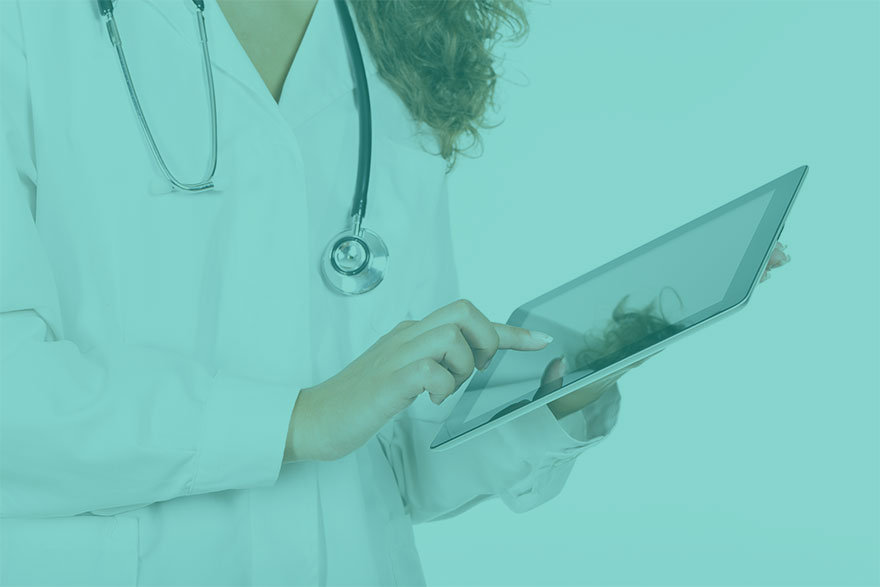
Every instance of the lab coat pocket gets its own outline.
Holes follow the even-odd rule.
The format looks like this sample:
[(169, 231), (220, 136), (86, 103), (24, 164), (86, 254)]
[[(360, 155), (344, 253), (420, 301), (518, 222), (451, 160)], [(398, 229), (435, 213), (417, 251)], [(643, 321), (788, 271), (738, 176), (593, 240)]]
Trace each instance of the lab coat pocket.
[(3, 518), (0, 522), (0, 585), (108, 585), (120, 586), (137, 584), (138, 561), (138, 519), (128, 517), (105, 517), (88, 515), (58, 518)]

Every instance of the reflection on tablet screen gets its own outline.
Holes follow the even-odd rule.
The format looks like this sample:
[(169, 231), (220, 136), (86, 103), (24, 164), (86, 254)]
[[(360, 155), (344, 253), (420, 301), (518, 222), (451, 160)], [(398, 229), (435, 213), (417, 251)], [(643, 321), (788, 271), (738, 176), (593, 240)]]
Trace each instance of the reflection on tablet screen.
[[(732, 286), (734, 279), (774, 192), (770, 190), (710, 220), (646, 249), (638, 251), (525, 305), (514, 314), (510, 323), (551, 334), (555, 340), (543, 350), (531, 352), (499, 351), (488, 370), (476, 373), (461, 399), (466, 416), (454, 419), (468, 428), (499, 417), (549, 393), (653, 345), (718, 312)], [(541, 378), (550, 362), (565, 356), (570, 371), (561, 379), (541, 387)]]

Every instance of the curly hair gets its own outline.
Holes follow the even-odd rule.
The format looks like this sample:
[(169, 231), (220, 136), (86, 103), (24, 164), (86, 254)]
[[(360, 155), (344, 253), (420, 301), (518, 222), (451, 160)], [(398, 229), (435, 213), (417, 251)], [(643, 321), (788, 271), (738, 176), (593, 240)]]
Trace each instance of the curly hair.
[[(682, 325), (670, 323), (658, 305), (659, 297), (640, 309), (627, 310), (626, 305), (629, 295), (625, 295), (614, 308), (611, 319), (607, 323), (602, 332), (585, 334), (585, 347), (576, 355), (574, 368), (577, 370), (588, 366), (598, 370), (683, 330)], [(678, 296), (673, 288), (665, 287), (671, 290)]]
[[(482, 145), (479, 129), (493, 127), (486, 120), (487, 109), (494, 108), (494, 92), (498, 74), (495, 68), (494, 46), (501, 40), (520, 41), (528, 35), (529, 27), (522, 0), (350, 0), (358, 23), (382, 77), (401, 99), (414, 119), (430, 128), (439, 145), (439, 154), (447, 161), (447, 173), (453, 169), (457, 157), (477, 144)], [(470, 137), (471, 143), (463, 148), (459, 145), (463, 137)], [(506, 37), (501, 29), (510, 29)]]

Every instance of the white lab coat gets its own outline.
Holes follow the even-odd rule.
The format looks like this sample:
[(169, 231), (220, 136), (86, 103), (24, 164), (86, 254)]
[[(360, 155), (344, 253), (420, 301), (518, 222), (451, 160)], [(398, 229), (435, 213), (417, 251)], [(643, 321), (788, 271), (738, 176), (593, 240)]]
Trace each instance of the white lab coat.
[[(437, 407), (423, 396), (364, 446), (338, 461), (280, 464), (288, 422), (299, 389), (317, 384), (341, 369), (401, 319), (417, 319), (458, 297), (450, 236), (444, 160), (423, 151), (404, 105), (380, 77), (361, 38), (372, 96), (375, 148), (367, 224), (385, 238), (391, 253), (387, 280), (367, 296), (345, 297), (329, 294), (318, 273), (319, 252), (347, 222), (356, 171), (357, 119), (342, 33), (331, 0), (320, 0), (277, 105), (213, 0), (205, 7), (219, 109), (219, 161), (214, 192), (198, 194), (173, 193), (155, 165), (137, 124), (114, 52), (92, 0), (2, 0), (2, 307), (2, 493), (2, 577), (4, 584), (179, 585), (423, 584), (411, 524), (453, 516), (490, 497), (499, 496), (515, 513), (531, 509), (559, 493), (578, 454), (605, 436), (615, 424), (619, 397), (616, 387), (585, 409), (558, 422), (545, 407), (448, 452), (429, 452), (429, 443), (454, 400)], [(189, 0), (139, 0), (118, 3), (118, 20), (132, 75), (157, 141), (171, 169), (186, 182), (201, 178), (208, 159), (210, 135), (196, 24)]]

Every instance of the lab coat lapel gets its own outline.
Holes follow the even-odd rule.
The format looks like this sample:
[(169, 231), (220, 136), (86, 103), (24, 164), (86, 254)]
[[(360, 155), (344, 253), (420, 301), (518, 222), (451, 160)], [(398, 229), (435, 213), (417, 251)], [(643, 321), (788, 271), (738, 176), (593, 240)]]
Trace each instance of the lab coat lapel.
[[(315, 10), (283, 88), (281, 103), (285, 108), (285, 117), (292, 128), (296, 128), (341, 95), (352, 90), (354, 86), (342, 29), (334, 0), (318, 0)], [(247, 89), (261, 106), (276, 115), (278, 107), (253, 64), (229, 25), (216, 0), (205, 0), (205, 15), (209, 50), (214, 69), (227, 75)], [(200, 53), (199, 38), (194, 6), (190, 0), (141, 0), (159, 12), (169, 25), (193, 50), (193, 56)], [(377, 69), (351, 10), (370, 86)]]
[(353, 84), (345, 48), (341, 26), (333, 0), (318, 0), (313, 14), (284, 84), (279, 104), (291, 128), (295, 128), (313, 116), (341, 95), (352, 90)]
[[(169, 26), (179, 35), (190, 43), (194, 49), (198, 49), (199, 34), (194, 14), (195, 8), (190, 0), (140, 0), (145, 4), (151, 7), (165, 19)], [(126, 8), (123, 2), (121, 9), (117, 7), (117, 11), (124, 13)], [(117, 14), (117, 19), (121, 18)]]
[[(216, 0), (206, 0), (204, 14), (206, 25), (209, 53), (214, 72), (224, 74), (244, 87), (265, 110), (278, 108), (256, 69), (226, 20)], [(191, 0), (140, 0), (161, 14), (168, 24), (192, 50), (193, 57), (201, 59), (201, 49), (195, 8)]]
[[(284, 85), (280, 105), (291, 127), (296, 128), (346, 93), (351, 93), (354, 88), (353, 71), (348, 59), (345, 37), (337, 8), (334, 0), (318, 0), (312, 17)], [(355, 26), (369, 84), (372, 88), (374, 82), (370, 79), (377, 70), (355, 21)]]

